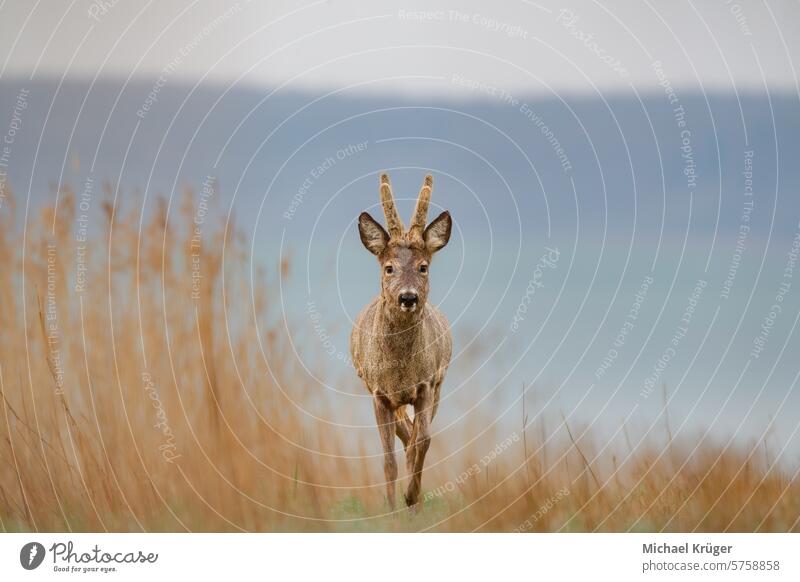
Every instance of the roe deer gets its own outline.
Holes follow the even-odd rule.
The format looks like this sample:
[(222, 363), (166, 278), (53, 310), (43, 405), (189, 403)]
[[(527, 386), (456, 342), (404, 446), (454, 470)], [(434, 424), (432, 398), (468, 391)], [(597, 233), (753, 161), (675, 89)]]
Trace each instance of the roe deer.
[[(449, 324), (440, 312), (426, 301), (429, 288), (429, 267), (432, 255), (448, 244), (453, 223), (448, 211), (443, 212), (426, 227), (426, 222), (433, 180), (427, 175), (417, 200), (410, 227), (406, 231), (396, 209), (388, 176), (384, 173), (380, 179), (380, 195), (387, 224), (388, 232), (365, 211), (360, 214), (358, 224), (360, 238), (365, 247), (378, 258), (381, 270), (381, 292), (356, 318), (350, 340), (350, 348), (356, 371), (373, 397), (374, 409), (384, 453), (384, 470), (389, 505), (394, 511), (397, 468), (394, 452), (395, 434), (399, 437), (405, 448), (406, 465), (410, 480), (404, 498), (412, 512), (418, 504), (424, 460), (430, 443), (429, 427), (438, 406), (441, 385), (451, 358), (452, 342)], [(413, 424), (404, 410), (407, 404), (414, 407)]]

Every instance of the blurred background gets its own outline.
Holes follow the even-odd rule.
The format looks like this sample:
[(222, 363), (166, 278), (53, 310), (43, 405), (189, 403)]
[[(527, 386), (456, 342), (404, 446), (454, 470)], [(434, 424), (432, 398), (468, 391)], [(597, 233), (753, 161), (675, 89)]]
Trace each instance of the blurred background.
[[(672, 441), (756, 450), (794, 476), (800, 459), (797, 322), (800, 317), (800, 102), (796, 63), (800, 52), (800, 5), (796, 2), (692, 1), (668, 3), (430, 2), (407, 5), (390, 2), (144, 2), (81, 0), (66, 6), (6, 1), (0, 8), (0, 130), (3, 136), (0, 214), (25, 236), (15, 250), (24, 274), (27, 230), (47, 207), (45, 226), (66, 228), (62, 312), (92, 303), (109, 314), (138, 300), (135, 284), (111, 301), (112, 246), (122, 243), (139, 273), (141, 249), (151, 244), (157, 273), (174, 253), (167, 241), (171, 223), (188, 225), (185, 249), (216, 253), (222, 281), (204, 300), (226, 308), (208, 346), (223, 352), (239, 331), (254, 327), (247, 364), (257, 372), (231, 389), (231, 399), (250, 394), (261, 379), (274, 383), (285, 400), (280, 412), (298, 417), (297, 433), (277, 430), (283, 443), (325, 456), (325, 443), (308, 444), (316, 426), (335, 431), (345, 442), (363, 439), (365, 450), (336, 449), (336, 456), (363, 455), (379, 470), (379, 446), (370, 403), (349, 362), (350, 322), (379, 290), (379, 266), (358, 240), (355, 218), (365, 209), (383, 222), (377, 189), (379, 172), (389, 171), (401, 214), (407, 222), (425, 172), (434, 174), (431, 217), (446, 208), (455, 219), (452, 240), (431, 265), (432, 299), (451, 321), (456, 345), (434, 429), (433, 465), (448, 459), (492, 429), (487, 448), (540, 419), (543, 442), (574, 425), (591, 431), (599, 452)], [(191, 345), (192, 319), (185, 344), (169, 331), (170, 308), (203, 309), (191, 289), (177, 293), (162, 283), (158, 346), (188, 350), (183, 364), (200, 355)], [(115, 356), (135, 358), (148, 318), (137, 317), (108, 335), (131, 334), (131, 349)], [(204, 389), (173, 370), (161, 390), (178, 395)], [(15, 293), (36, 320), (33, 281), (15, 278)], [(186, 286), (209, 278), (207, 257), (187, 270)], [(83, 372), (80, 352), (63, 358), (64, 374)], [(269, 416), (270, 401), (247, 398), (253, 414)], [(125, 211), (131, 238), (108, 226)], [(118, 390), (111, 370), (93, 389)], [(157, 218), (165, 228), (151, 241), (145, 226)], [(87, 238), (101, 247), (85, 259), (80, 247)], [(268, 297), (257, 283), (262, 275), (271, 282)], [(220, 237), (211, 237), (211, 223), (223, 226)], [(278, 357), (269, 341), (285, 342)], [(288, 381), (275, 366), (292, 367)]]

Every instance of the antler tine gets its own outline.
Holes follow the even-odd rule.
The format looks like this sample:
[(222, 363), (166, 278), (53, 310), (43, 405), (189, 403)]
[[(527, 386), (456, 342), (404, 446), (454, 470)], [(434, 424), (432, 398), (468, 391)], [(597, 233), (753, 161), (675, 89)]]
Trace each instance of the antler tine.
[(423, 185), (419, 193), (409, 231), (414, 236), (422, 237), (422, 233), (426, 225), (428, 211), (433, 183), (433, 177), (429, 173), (425, 178)]
[(385, 217), (387, 222), (387, 229), (391, 237), (398, 237), (402, 236), (404, 230), (404, 226), (396, 208), (388, 175), (384, 172), (381, 176), (380, 193), (382, 203)]

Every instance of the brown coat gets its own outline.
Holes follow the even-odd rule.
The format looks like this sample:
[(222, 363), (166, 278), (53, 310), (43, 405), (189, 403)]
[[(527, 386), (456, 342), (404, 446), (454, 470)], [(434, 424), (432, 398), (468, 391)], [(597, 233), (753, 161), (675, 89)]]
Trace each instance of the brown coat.
[(409, 322), (393, 319), (389, 308), (382, 296), (378, 296), (360, 312), (355, 321), (350, 340), (351, 355), (358, 375), (372, 394), (384, 398), (395, 408), (415, 403), (417, 386), (422, 383), (430, 383), (435, 388), (432, 416), (437, 412), (441, 384), (445, 377), (452, 353), (452, 341), (449, 323), (437, 308), (428, 304), (424, 306), (420, 315)]
[[(424, 459), (430, 443), (430, 424), (438, 408), (442, 383), (452, 355), (452, 342), (449, 324), (443, 315), (427, 301), (429, 286), (429, 268), (433, 254), (445, 246), (449, 240), (452, 224), (451, 216), (445, 211), (426, 227), (427, 213), (432, 186), (432, 176), (427, 176), (419, 195), (410, 227), (405, 230), (395, 207), (388, 176), (381, 175), (380, 190), (388, 231), (364, 211), (359, 218), (359, 233), (364, 246), (377, 257), (381, 270), (381, 294), (361, 311), (354, 324), (350, 340), (351, 355), (358, 375), (373, 396), (373, 404), (384, 453), (384, 469), (389, 505), (394, 510), (397, 469), (394, 453), (395, 436), (400, 438), (405, 448), (407, 469), (411, 477), (405, 496), (406, 503), (413, 511), (418, 503)], [(413, 424), (405, 411), (407, 405), (414, 406)]]

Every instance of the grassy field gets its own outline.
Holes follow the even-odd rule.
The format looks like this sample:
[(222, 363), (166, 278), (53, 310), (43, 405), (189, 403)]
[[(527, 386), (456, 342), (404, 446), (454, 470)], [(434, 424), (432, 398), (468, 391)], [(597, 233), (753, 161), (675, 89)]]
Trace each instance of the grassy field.
[[(800, 485), (775, 460), (765, 442), (735, 449), (704, 442), (643, 441), (623, 430), (625, 446), (608, 445), (583, 427), (534, 415), (530, 402), (515, 432), (505, 434), (475, 412), (468, 425), (481, 429), (464, 435), (445, 430), (434, 438), (423, 479), (424, 510), (413, 516), (402, 509), (391, 515), (385, 503), (377, 431), (348, 429), (355, 416), (319, 387), (295, 356), (287, 329), (303, 337), (308, 322), (285, 322), (274, 296), (278, 276), (291, 276), (291, 261), (254, 275), (255, 305), (250, 302), (248, 243), (234, 227), (197, 220), (196, 196), (187, 192), (171, 209), (161, 200), (157, 212), (143, 220), (137, 206), (116, 207), (110, 192), (93, 191), (91, 204), (105, 219), (83, 221), (80, 194), (62, 191), (57, 216), (50, 207), (28, 217), (26, 230), (9, 197), (0, 213), (0, 279), (4, 292), (0, 307), (0, 524), (5, 531), (704, 531), (799, 531)], [(340, 424), (319, 421), (315, 416), (340, 419)]]

